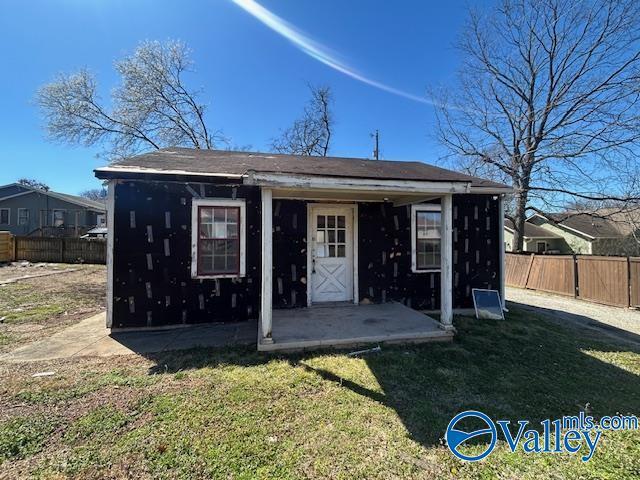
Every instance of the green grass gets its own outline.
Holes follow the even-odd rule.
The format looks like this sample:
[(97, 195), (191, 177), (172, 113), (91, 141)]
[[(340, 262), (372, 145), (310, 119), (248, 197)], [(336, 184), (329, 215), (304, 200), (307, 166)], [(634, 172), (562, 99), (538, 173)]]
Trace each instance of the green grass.
[[(286, 356), (265, 356), (248, 349), (214, 350), (201, 349), (158, 355), (144, 361), (122, 360), (127, 365), (116, 369), (100, 363), (45, 379), (25, 379), (7, 388), (12, 400), (26, 402), (34, 409), (46, 408), (82, 412), (60, 421), (61, 434), (44, 439), (51, 429), (27, 434), (20, 456), (31, 459), (30, 470), (43, 478), (65, 475), (82, 477), (233, 478), (640, 478), (640, 432), (606, 432), (591, 462), (582, 463), (577, 455), (530, 455), (509, 452), (503, 441), (485, 461), (472, 464), (457, 461), (441, 441), (448, 422), (457, 412), (470, 408), (481, 410), (493, 418), (527, 419), (536, 424), (543, 419), (575, 414), (584, 408), (596, 417), (617, 412), (640, 414), (640, 350), (575, 328), (568, 328), (515, 310), (505, 322), (456, 319), (458, 334), (454, 343), (382, 348), (382, 353), (359, 358), (331, 352)], [(12, 454), (2, 467), (10, 467), (19, 454)]]
[(20, 417), (16, 417), (4, 422), (0, 422), (0, 464), (7, 460), (14, 459), (20, 459), (38, 453), (46, 442), (49, 436), (54, 430), (56, 423), (50, 418), (39, 415), (38, 416)]

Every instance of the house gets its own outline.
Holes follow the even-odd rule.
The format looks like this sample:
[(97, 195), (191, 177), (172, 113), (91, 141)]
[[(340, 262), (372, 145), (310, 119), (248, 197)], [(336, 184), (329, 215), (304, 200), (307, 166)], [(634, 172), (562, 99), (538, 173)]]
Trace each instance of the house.
[(66, 236), (77, 236), (96, 226), (104, 226), (106, 222), (106, 207), (104, 203), (94, 201), (81, 197), (41, 189), (17, 183), (0, 186), (0, 230), (10, 231), (13, 235)]
[(536, 213), (530, 216), (526, 222), (539, 227), (547, 231), (562, 237), (566, 243), (567, 248), (560, 251), (566, 253), (600, 255), (640, 255), (640, 244), (634, 235), (636, 228), (631, 220), (618, 213), (611, 214), (601, 211), (596, 213), (586, 212), (543, 213)]
[[(536, 225), (525, 220), (524, 228), (523, 251), (525, 252), (558, 254), (567, 253), (572, 253), (570, 248), (565, 239), (560, 235), (549, 230)], [(513, 251), (514, 241), (514, 226), (512, 220), (504, 219), (504, 234), (505, 250), (509, 252)]]
[[(472, 288), (503, 289), (503, 256), (502, 195), (511, 191), (510, 187), (422, 163), (171, 148), (137, 156), (94, 170), (97, 178), (108, 181), (108, 292), (107, 327), (114, 329), (153, 328), (208, 322), (228, 322), (258, 319), (258, 346), (259, 350), (336, 344), (355, 338), (363, 341), (416, 339), (445, 335), (451, 339), (453, 311), (473, 308)], [(425, 316), (415, 310), (439, 310), (441, 323), (426, 327)], [(348, 326), (361, 321), (358, 332)]]

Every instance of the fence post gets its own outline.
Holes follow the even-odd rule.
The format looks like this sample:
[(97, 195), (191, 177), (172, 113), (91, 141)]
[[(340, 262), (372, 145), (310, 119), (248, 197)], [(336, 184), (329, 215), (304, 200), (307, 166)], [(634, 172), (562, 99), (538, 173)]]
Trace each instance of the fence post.
[(59, 239), (60, 243), (59, 254), (60, 254), (60, 258), (59, 262), (62, 263), (64, 263), (64, 252), (65, 246), (64, 237), (63, 237)]
[(626, 258), (626, 274), (627, 272), (626, 279), (627, 284), (626, 286), (626, 290), (627, 296), (626, 294), (627, 302), (627, 308), (631, 308), (631, 278), (630, 280), (631, 273), (631, 269), (630, 258), (628, 255)]
[(573, 253), (572, 258), (573, 256), (573, 266), (574, 288), (574, 298), (578, 298), (579, 296), (579, 280), (578, 275), (579, 275), (577, 259), (577, 255)]

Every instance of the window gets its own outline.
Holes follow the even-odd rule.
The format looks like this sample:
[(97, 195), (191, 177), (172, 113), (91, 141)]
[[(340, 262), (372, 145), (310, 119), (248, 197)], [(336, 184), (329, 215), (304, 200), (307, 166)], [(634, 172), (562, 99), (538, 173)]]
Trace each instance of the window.
[(106, 215), (104, 214), (97, 214), (96, 218), (96, 222), (97, 226), (101, 227), (105, 227), (106, 225)]
[(317, 258), (334, 257), (342, 258), (346, 257), (346, 219), (345, 215), (325, 215), (321, 214), (316, 216), (316, 250), (315, 254)]
[(65, 223), (65, 211), (63, 210), (53, 210), (53, 222), (52, 222), (54, 227), (60, 227), (64, 225)]
[(426, 272), (439, 271), (441, 267), (441, 209), (440, 205), (413, 205), (411, 223), (412, 229), (412, 272)]
[(6, 208), (2, 208), (1, 210), (0, 208), (0, 225), (8, 225), (10, 221), (10, 209)]
[(18, 211), (18, 225), (28, 225), (29, 221), (29, 210), (26, 208), (19, 208)]
[(547, 249), (547, 246), (546, 241), (540, 241), (536, 242), (536, 247), (537, 253), (545, 253)]
[(194, 200), (192, 208), (192, 277), (197, 278), (213, 278), (236, 277), (245, 275), (245, 237), (246, 223), (245, 204), (244, 200)]

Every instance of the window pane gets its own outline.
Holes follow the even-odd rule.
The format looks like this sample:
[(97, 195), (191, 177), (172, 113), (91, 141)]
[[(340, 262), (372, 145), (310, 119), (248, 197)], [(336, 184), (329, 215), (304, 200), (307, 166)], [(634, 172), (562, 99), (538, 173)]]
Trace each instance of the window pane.
[(227, 222), (232, 223), (237, 223), (238, 221), (238, 213), (239, 213), (237, 208), (228, 208), (227, 211)]
[(346, 249), (345, 245), (339, 245), (338, 248), (338, 254), (337, 256), (342, 258), (346, 257)]
[(325, 231), (321, 230), (318, 230), (316, 233), (316, 238), (318, 243), (325, 243)]
[(321, 258), (325, 258), (326, 256), (326, 245), (322, 244), (316, 246), (316, 257)]
[(336, 217), (334, 216), (328, 216), (327, 219), (327, 226), (331, 228), (334, 228), (336, 223)]
[(424, 239), (417, 239), (416, 265), (418, 269), (436, 268), (440, 268), (440, 240)]
[(329, 245), (329, 257), (335, 257), (336, 255), (335, 245)]
[(345, 236), (346, 238), (345, 230), (338, 230), (338, 240), (336, 240), (340, 243), (345, 243)]
[(429, 238), (436, 239), (441, 237), (441, 212), (419, 211), (416, 214), (416, 234), (417, 238)]
[(218, 255), (214, 256), (213, 266), (214, 270), (216, 273), (225, 272), (227, 271), (226, 262), (226, 256), (221, 256)]
[(345, 216), (341, 216), (343, 215), (337, 217), (338, 219), (337, 226), (341, 228), (344, 228), (345, 226)]
[(217, 221), (214, 225), (214, 238), (221, 239), (227, 238), (227, 232), (226, 225), (223, 221), (223, 223), (217, 223)]
[(335, 231), (333, 230), (329, 230), (328, 233), (328, 242), (331, 243), (335, 243), (336, 239)]
[(324, 228), (325, 226), (325, 216), (321, 215), (318, 215), (317, 218), (317, 224), (318, 228)]
[(214, 216), (213, 214), (215, 224), (216, 223), (224, 223), (226, 219), (226, 211), (227, 209), (219, 207), (213, 208), (214, 212)]
[(236, 224), (227, 224), (227, 238), (237, 238), (238, 236), (238, 225)]
[(4, 224), (8, 224), (9, 218), (9, 210), (5, 209), (1, 210), (0, 211), (0, 223)]

